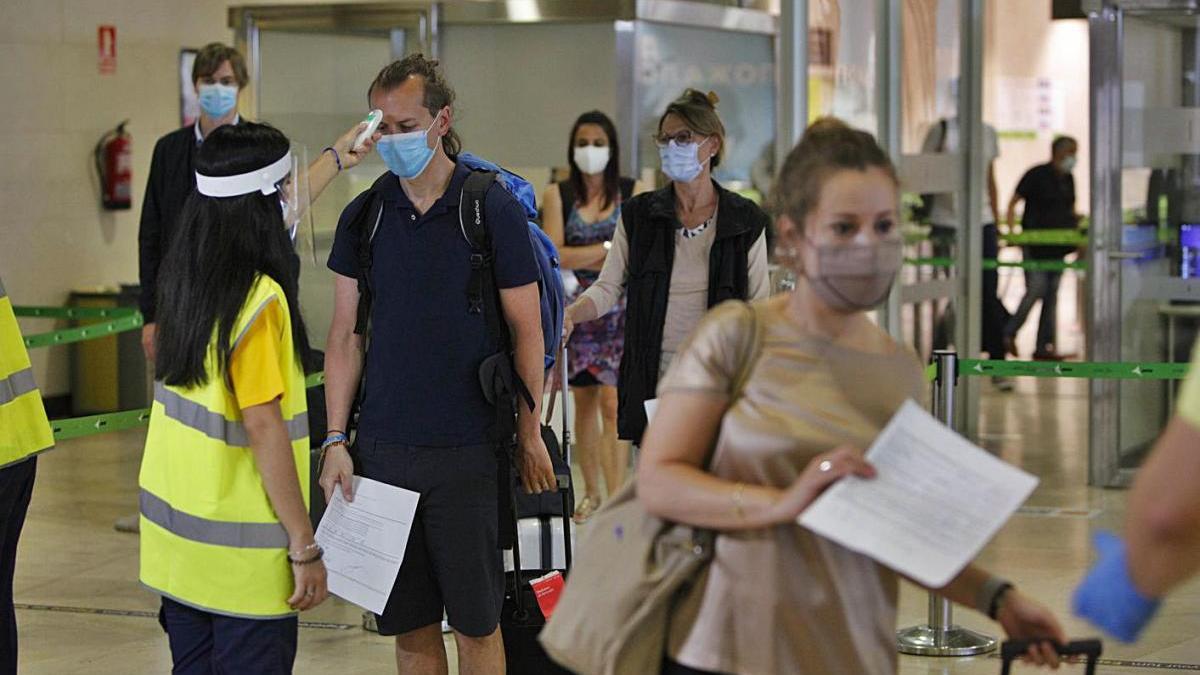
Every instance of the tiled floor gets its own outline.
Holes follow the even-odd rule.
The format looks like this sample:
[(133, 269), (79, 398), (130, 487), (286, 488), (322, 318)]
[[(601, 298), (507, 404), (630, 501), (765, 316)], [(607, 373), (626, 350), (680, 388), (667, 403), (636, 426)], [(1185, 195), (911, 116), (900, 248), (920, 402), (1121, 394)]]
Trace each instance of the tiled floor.
[[(112, 531), (113, 519), (134, 511), (136, 474), (142, 438), (141, 432), (123, 432), (69, 442), (41, 458), (34, 499), (22, 541), (16, 586), (21, 630), (23, 674), (168, 672), (167, 642), (153, 617), (157, 599), (137, 585), (137, 537)], [(1083, 381), (1018, 381), (1016, 393), (985, 393), (981, 428), (983, 443), (1043, 478), (1029, 505), (1079, 510), (1081, 514), (1017, 515), (981, 557), (986, 566), (1004, 574), (1059, 612), (1072, 635), (1086, 636), (1092, 632), (1065, 614), (1069, 593), (1089, 561), (1089, 534), (1094, 528), (1119, 526), (1125, 502), (1125, 493), (1086, 488), (1087, 404)], [(337, 599), (302, 617), (306, 621), (324, 623), (301, 628), (297, 673), (388, 673), (393, 671), (391, 642), (359, 629), (360, 611)], [(1141, 644), (1131, 647), (1106, 644), (1106, 658), (1200, 665), (1200, 584), (1192, 584), (1171, 598)], [(906, 675), (942, 673), (999, 673), (999, 660), (988, 658), (939, 660), (903, 657), (900, 671)], [(923, 622), (927, 596), (907, 587), (902, 596), (901, 625)], [(963, 624), (995, 635), (996, 627), (975, 613), (964, 610), (956, 615)], [(1100, 672), (1149, 673), (1159, 669), (1103, 666)]]

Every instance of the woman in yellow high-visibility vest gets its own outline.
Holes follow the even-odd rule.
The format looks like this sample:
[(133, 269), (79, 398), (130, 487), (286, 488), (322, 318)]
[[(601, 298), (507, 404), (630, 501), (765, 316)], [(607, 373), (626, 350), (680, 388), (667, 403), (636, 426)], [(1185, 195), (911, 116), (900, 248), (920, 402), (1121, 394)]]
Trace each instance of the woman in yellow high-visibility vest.
[(15, 673), (17, 668), (17, 633), (13, 599), (13, 585), (17, 545), (31, 497), (36, 469), (36, 454), (53, 447), (53, 438), (40, 395), (34, 380), (30, 362), (10, 301), (0, 280), (0, 673)]
[(188, 199), (159, 278), (157, 304), (157, 351), (155, 397), (140, 478), (141, 582), (162, 596), (160, 619), (168, 634), (175, 673), (291, 673), (297, 642), (297, 611), (317, 606), (327, 596), (326, 573), (307, 512), (309, 464), (308, 426), (301, 358), (309, 347), (299, 309), (291, 232), (299, 211), (292, 182), (299, 182), (287, 137), (267, 125), (248, 123), (213, 130), (195, 157), (197, 192)]

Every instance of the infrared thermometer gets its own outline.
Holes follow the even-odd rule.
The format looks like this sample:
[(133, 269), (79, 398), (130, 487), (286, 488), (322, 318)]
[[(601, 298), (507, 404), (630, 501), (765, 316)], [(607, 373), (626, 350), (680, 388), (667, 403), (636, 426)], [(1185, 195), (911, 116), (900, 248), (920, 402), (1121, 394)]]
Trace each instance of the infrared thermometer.
[(376, 132), (382, 120), (383, 114), (381, 110), (377, 109), (371, 111), (363, 121), (367, 124), (366, 128), (359, 134), (352, 145), (352, 149), (357, 150)]

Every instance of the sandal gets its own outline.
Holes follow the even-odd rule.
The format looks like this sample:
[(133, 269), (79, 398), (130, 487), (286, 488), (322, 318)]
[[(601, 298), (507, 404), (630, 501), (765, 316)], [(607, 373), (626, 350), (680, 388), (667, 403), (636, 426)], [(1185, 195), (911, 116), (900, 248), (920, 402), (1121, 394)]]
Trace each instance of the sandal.
[(601, 502), (601, 498), (597, 496), (587, 495), (577, 505), (573, 517), (574, 522), (578, 524), (586, 522), (600, 506)]

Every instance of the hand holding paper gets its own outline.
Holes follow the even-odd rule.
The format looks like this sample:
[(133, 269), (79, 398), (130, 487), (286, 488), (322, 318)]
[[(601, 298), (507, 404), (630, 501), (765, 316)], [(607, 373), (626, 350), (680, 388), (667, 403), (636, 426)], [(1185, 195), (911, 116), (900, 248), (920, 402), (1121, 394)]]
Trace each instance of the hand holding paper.
[(378, 614), (383, 612), (403, 560), (419, 497), (418, 493), (356, 476), (353, 480), (354, 502), (346, 502), (342, 490), (335, 490), (314, 537), (324, 550), (324, 560), (328, 574), (328, 589), (334, 594)]
[(878, 472), (872, 481), (850, 477), (830, 488), (799, 516), (798, 522), (816, 533), (870, 557), (931, 588), (941, 588), (951, 581), (977, 554), (1035, 488), (1038, 479), (977, 447), (943, 425), (910, 400), (905, 403), (883, 430), (865, 456)]

